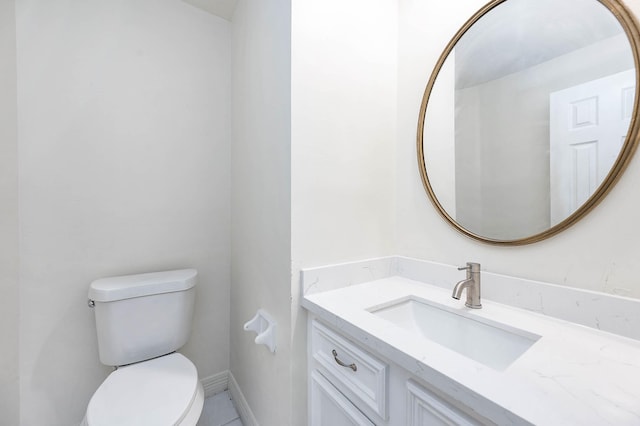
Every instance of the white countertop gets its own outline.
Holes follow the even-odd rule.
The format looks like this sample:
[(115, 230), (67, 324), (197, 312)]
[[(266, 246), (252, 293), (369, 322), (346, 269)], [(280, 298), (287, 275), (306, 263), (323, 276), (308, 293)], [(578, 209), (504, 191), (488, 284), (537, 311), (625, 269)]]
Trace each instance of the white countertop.
[[(399, 365), (497, 424), (520, 424), (528, 422), (541, 425), (640, 425), (640, 341), (635, 340), (532, 312), (483, 299), (481, 310), (465, 308), (464, 302), (452, 299), (450, 290), (397, 276), (393, 276), (342, 288), (305, 295), (301, 305), (327, 323)], [(484, 318), (541, 336), (537, 342), (503, 371), (497, 371), (426, 339), (417, 339), (415, 335), (369, 312), (369, 308), (412, 296), (434, 302), (479, 318)]]

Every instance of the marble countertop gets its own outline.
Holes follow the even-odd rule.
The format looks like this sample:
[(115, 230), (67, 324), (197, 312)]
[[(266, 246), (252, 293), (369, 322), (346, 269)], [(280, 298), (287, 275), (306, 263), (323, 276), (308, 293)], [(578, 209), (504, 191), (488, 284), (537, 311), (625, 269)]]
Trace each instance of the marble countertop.
[[(605, 332), (541, 314), (483, 299), (483, 308), (479, 310), (466, 308), (463, 301), (451, 299), (451, 290), (398, 276), (392, 276), (341, 288), (303, 295), (302, 305), (325, 322), (444, 392), (484, 417), (498, 424), (583, 425), (640, 425), (640, 341)], [(483, 318), (541, 336), (528, 350), (502, 371), (497, 371), (425, 338), (418, 338), (410, 332), (371, 313), (368, 309), (407, 297), (421, 298), (461, 312), (470, 317)]]

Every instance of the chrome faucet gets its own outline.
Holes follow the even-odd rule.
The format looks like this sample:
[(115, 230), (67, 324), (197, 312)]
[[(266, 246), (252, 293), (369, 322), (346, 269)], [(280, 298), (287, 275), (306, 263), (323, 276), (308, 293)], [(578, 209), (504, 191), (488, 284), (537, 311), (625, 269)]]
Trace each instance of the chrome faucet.
[(467, 289), (465, 306), (475, 309), (479, 309), (482, 308), (481, 301), (480, 270), (480, 263), (467, 262), (466, 267), (459, 267), (458, 270), (466, 270), (466, 278), (458, 282), (453, 289), (452, 298), (459, 300), (464, 289)]

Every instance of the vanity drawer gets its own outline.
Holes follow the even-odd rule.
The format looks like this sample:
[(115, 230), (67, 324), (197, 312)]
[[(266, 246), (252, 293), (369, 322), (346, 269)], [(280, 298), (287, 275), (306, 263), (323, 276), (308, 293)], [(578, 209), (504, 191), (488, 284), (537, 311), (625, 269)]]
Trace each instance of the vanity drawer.
[(383, 420), (388, 420), (387, 407), (388, 365), (372, 355), (359, 348), (353, 343), (314, 319), (311, 324), (311, 343), (310, 347), (311, 355), (316, 364), (324, 370), (328, 377), (336, 388), (354, 402), (360, 401), (369, 408)]

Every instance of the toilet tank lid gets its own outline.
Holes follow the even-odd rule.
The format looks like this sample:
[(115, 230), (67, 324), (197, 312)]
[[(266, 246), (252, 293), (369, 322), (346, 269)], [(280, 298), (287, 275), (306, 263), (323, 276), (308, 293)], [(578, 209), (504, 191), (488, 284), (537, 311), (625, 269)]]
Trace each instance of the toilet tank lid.
[(96, 280), (91, 283), (88, 296), (90, 300), (101, 302), (107, 302), (158, 294), (187, 290), (195, 286), (197, 273), (196, 269), (183, 269), (179, 270), (174, 270), (104, 278)]

